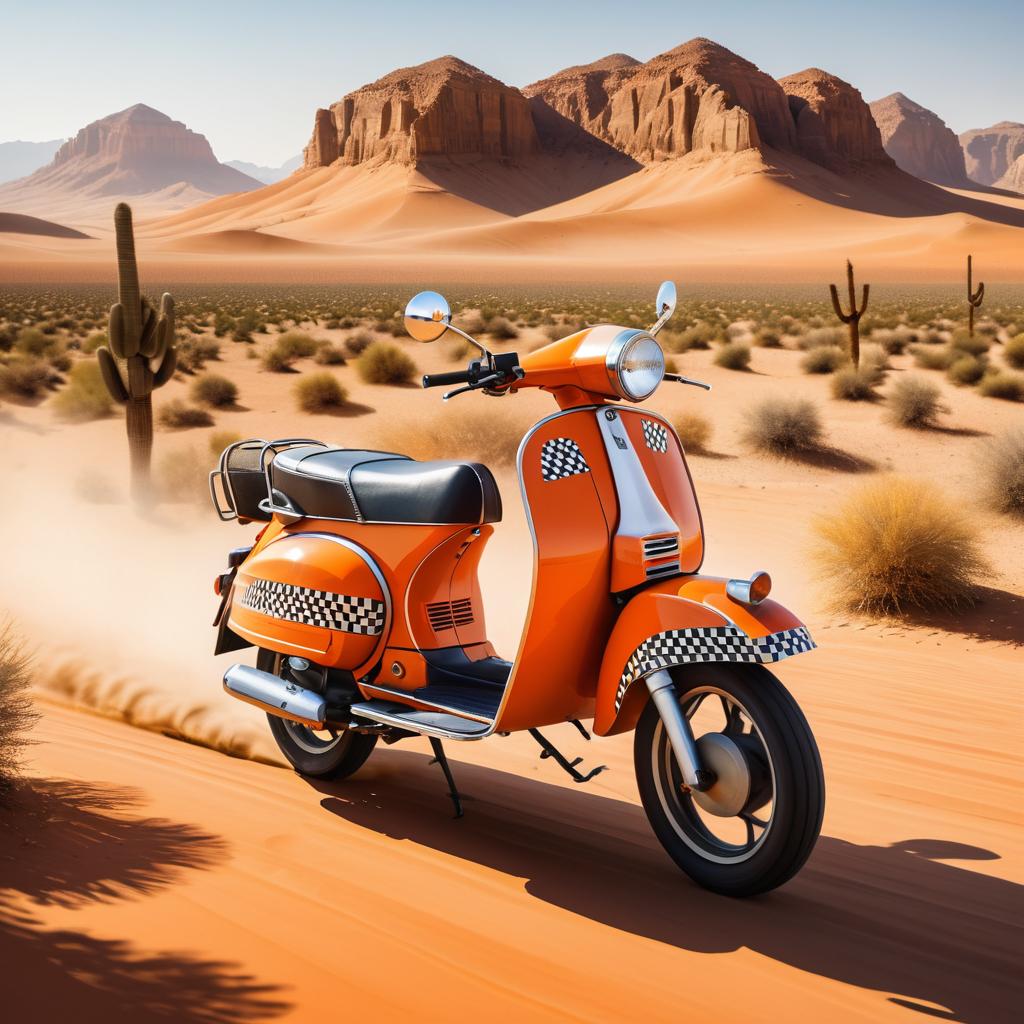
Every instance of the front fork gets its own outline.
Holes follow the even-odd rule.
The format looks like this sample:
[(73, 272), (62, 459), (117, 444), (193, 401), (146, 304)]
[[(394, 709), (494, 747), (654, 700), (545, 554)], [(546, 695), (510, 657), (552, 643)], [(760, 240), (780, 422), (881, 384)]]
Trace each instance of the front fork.
[(684, 783), (692, 790), (704, 791), (710, 788), (716, 780), (714, 773), (701, 766), (699, 752), (689, 723), (677, 698), (675, 684), (668, 671), (661, 669), (647, 676), (645, 681), (657, 710), (660, 716), (681, 771)]

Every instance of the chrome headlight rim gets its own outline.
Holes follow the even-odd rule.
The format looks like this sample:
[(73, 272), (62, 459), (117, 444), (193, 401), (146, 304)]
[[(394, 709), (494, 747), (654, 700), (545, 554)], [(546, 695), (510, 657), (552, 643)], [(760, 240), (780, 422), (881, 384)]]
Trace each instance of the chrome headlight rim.
[[(664, 378), (664, 353), (656, 339), (649, 331), (642, 329), (624, 329), (611, 341), (606, 356), (606, 369), (610, 385), (617, 396), (628, 401), (635, 402), (644, 401), (654, 393)], [(632, 346), (643, 341), (649, 341), (654, 345), (661, 357), (662, 368), (650, 390), (640, 394), (631, 394), (623, 382), (623, 364)]]

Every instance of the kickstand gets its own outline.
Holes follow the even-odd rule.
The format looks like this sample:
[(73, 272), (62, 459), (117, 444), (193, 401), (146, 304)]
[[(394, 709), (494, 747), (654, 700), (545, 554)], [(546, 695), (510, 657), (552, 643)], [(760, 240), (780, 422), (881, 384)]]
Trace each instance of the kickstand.
[(601, 772), (608, 768), (601, 764), (584, 775), (575, 767), (583, 761), (582, 757), (578, 757), (571, 762), (545, 737), (535, 728), (531, 728), (529, 732), (542, 748), (541, 759), (553, 758), (577, 783), (588, 782)]
[(440, 765), (449, 787), (449, 794), (452, 800), (456, 812), (454, 816), (457, 820), (463, 816), (463, 812), (460, 795), (458, 790), (440, 739), (436, 737), (429, 737), (434, 756), (430, 763), (436, 763)]

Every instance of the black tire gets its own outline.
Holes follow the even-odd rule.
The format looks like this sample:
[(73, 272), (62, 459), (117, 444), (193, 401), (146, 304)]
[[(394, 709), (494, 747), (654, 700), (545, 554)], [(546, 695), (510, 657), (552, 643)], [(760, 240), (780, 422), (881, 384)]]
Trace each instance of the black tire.
[[(366, 762), (375, 747), (378, 736), (350, 731), (341, 732), (329, 739), (323, 738), (302, 725), (269, 713), (267, 715), (271, 732), (281, 752), (298, 773), (312, 778), (337, 780), (351, 776)], [(273, 651), (259, 650), (256, 666), (263, 671), (274, 673), (277, 657)]]
[[(753, 896), (774, 889), (792, 878), (809, 857), (820, 832), (825, 802), (824, 781), (819, 752), (808, 724), (795, 701), (774, 675), (762, 666), (743, 664), (707, 664), (673, 671), (678, 697), (685, 710), (703, 694), (718, 697), (727, 719), (730, 703), (757, 727), (748, 734), (721, 732), (737, 740), (751, 775), (751, 799), (735, 820), (743, 821), (748, 839), (745, 845), (719, 844), (702, 825), (702, 817), (691, 793), (681, 785), (678, 767), (653, 700), (649, 701), (636, 728), (634, 744), (635, 767), (642, 804), (658, 839), (679, 867), (697, 883), (713, 892), (736, 897)], [(764, 797), (766, 783), (771, 785), (771, 815), (760, 836), (754, 837), (753, 828), (741, 817), (764, 805), (755, 801)]]

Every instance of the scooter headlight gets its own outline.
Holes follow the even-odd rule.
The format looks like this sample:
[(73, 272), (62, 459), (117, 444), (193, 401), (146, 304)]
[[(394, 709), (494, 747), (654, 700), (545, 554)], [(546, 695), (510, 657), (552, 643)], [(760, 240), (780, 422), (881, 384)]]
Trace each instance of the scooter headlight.
[(652, 395), (664, 378), (665, 368), (664, 353), (655, 338), (643, 330), (625, 330), (616, 337), (609, 349), (606, 362), (609, 378), (615, 392), (623, 398), (633, 401), (641, 401)]

